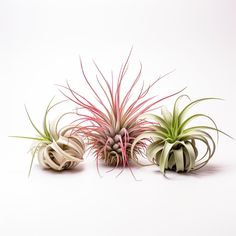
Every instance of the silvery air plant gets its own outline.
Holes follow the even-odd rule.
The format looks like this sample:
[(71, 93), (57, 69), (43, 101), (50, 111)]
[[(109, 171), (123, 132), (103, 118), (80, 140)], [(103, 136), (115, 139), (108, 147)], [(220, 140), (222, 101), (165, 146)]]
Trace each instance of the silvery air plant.
[[(215, 153), (216, 146), (215, 141), (208, 131), (215, 131), (217, 134), (217, 141), (219, 133), (226, 135), (231, 138), (229, 135), (218, 129), (213, 119), (207, 115), (203, 114), (194, 114), (187, 117), (187, 113), (194, 105), (207, 100), (218, 99), (216, 98), (204, 98), (192, 101), (182, 109), (179, 109), (179, 102), (184, 97), (190, 98), (186, 95), (182, 95), (176, 99), (172, 113), (167, 110), (166, 107), (162, 107), (161, 112), (161, 116), (149, 114), (143, 116), (152, 120), (156, 123), (152, 125), (153, 131), (148, 131), (136, 138), (137, 139), (133, 142), (132, 153), (136, 143), (145, 138), (152, 137), (153, 142), (147, 147), (146, 155), (150, 161), (160, 167), (160, 170), (164, 175), (166, 170), (173, 170), (177, 172), (188, 172), (200, 169), (205, 166)], [(191, 125), (192, 122), (199, 118), (204, 118), (209, 120), (212, 124), (212, 126), (200, 125)], [(197, 145), (200, 141), (205, 147), (205, 152), (200, 156)]]
[[(89, 81), (85, 73), (81, 59), (80, 63), (83, 76), (91, 92), (95, 97), (97, 102), (96, 103), (86, 96), (72, 89), (68, 83), (67, 86), (61, 86), (70, 94), (61, 91), (64, 95), (72, 101), (77, 104), (78, 108), (78, 124), (81, 125), (84, 133), (88, 138), (90, 147), (96, 157), (98, 169), (98, 160), (103, 160), (106, 165), (111, 167), (111, 171), (118, 166), (122, 168), (118, 175), (122, 172), (125, 167), (128, 167), (133, 175), (130, 165), (130, 161), (136, 161), (139, 155), (142, 155), (146, 146), (146, 140), (140, 140), (133, 145), (133, 151), (134, 155), (131, 156), (131, 147), (135, 139), (142, 134), (151, 130), (150, 126), (151, 122), (144, 119), (140, 119), (141, 115), (152, 110), (156, 104), (167, 98), (176, 94), (176, 93), (166, 97), (157, 99), (153, 99), (156, 97), (147, 97), (149, 91), (163, 76), (158, 78), (145, 89), (143, 84), (136, 97), (132, 97), (135, 87), (139, 81), (142, 69), (142, 64), (135, 80), (131, 81), (131, 86), (127, 88), (127, 85), (125, 81), (126, 73), (128, 69), (128, 64), (131, 52), (130, 53), (127, 59), (120, 69), (119, 75), (116, 81), (113, 80), (113, 72), (110, 84), (95, 62), (93, 62), (98, 72), (96, 76), (97, 85), (95, 89)], [(83, 113), (79, 111), (86, 111), (87, 113)], [(99, 89), (103, 94), (99, 93)], [(122, 90), (123, 96), (120, 94)], [(104, 95), (104, 99), (100, 98)]]
[(51, 105), (52, 99), (47, 108), (45, 114), (44, 113), (43, 127), (42, 131), (37, 128), (33, 122), (26, 108), (26, 111), (30, 122), (34, 128), (37, 133), (37, 137), (12, 136), (12, 137), (28, 139), (35, 141), (32, 146), (31, 150), (32, 154), (32, 159), (30, 167), (29, 174), (30, 174), (34, 158), (37, 153), (39, 164), (44, 168), (51, 169), (59, 171), (72, 168), (79, 164), (83, 160), (83, 156), (85, 151), (85, 145), (82, 139), (79, 135), (79, 127), (72, 125), (67, 125), (59, 129), (59, 123), (64, 116), (72, 112), (65, 113), (56, 119), (52, 122), (48, 122), (47, 118), (49, 111), (61, 102)]

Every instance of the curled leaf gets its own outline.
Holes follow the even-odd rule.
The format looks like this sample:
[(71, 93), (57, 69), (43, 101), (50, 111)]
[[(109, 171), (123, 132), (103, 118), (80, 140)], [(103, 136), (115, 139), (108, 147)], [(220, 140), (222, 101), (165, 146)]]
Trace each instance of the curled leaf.
[(33, 122), (26, 108), (26, 111), (29, 118), (30, 122), (36, 131), (38, 135), (37, 137), (17, 136), (10, 136), (12, 137), (35, 140), (35, 144), (31, 150), (32, 154), (32, 160), (30, 166), (29, 174), (30, 174), (34, 158), (37, 154), (39, 163), (43, 168), (47, 168), (59, 171), (72, 168), (79, 164), (83, 160), (83, 156), (85, 152), (85, 145), (82, 139), (79, 134), (80, 126), (68, 125), (58, 130), (58, 125), (61, 119), (66, 115), (72, 113), (66, 113), (62, 115), (52, 123), (47, 120), (48, 113), (52, 108), (61, 103), (61, 101), (51, 106), (52, 100), (51, 100), (47, 107), (46, 111), (44, 115), (43, 124), (43, 131), (40, 131)]
[[(162, 116), (160, 116), (149, 114), (143, 116), (155, 121), (151, 127), (153, 132), (147, 132), (139, 136), (134, 140), (134, 144), (145, 138), (152, 138), (153, 142), (148, 146), (146, 154), (149, 160), (160, 167), (160, 171), (164, 174), (167, 169), (176, 171), (177, 172), (187, 172), (197, 170), (207, 164), (214, 154), (216, 146), (214, 139), (207, 131), (217, 131), (217, 141), (219, 133), (220, 133), (232, 138), (232, 137), (219, 129), (213, 119), (207, 115), (203, 114), (195, 114), (186, 118), (187, 112), (191, 107), (203, 101), (215, 99), (217, 98), (205, 98), (196, 100), (191, 102), (181, 110), (179, 108), (180, 99), (184, 97), (190, 98), (185, 95), (181, 95), (176, 101), (174, 105), (173, 113), (170, 113), (166, 108), (162, 108)], [(199, 117), (203, 117), (211, 122), (213, 126), (200, 125), (196, 126), (190, 126), (191, 122)], [(204, 155), (199, 156), (197, 145), (198, 143), (202, 143), (206, 148)], [(133, 150), (131, 146), (131, 151)]]

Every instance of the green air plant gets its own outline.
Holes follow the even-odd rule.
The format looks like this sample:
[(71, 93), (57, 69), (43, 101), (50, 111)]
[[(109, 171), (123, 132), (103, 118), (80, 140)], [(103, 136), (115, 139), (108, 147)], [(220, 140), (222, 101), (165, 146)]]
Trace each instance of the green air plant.
[[(152, 138), (152, 143), (147, 148), (146, 155), (151, 162), (159, 166), (162, 173), (165, 174), (165, 170), (173, 170), (177, 172), (187, 172), (197, 170), (205, 166), (214, 154), (216, 147), (215, 141), (208, 131), (217, 131), (217, 141), (219, 133), (222, 133), (230, 137), (230, 136), (218, 129), (213, 119), (207, 115), (203, 114), (196, 114), (186, 117), (186, 115), (190, 108), (199, 103), (207, 100), (216, 99), (218, 98), (203, 98), (191, 102), (182, 109), (179, 109), (179, 102), (184, 97), (190, 98), (186, 95), (182, 95), (176, 99), (172, 113), (167, 110), (166, 107), (162, 107), (161, 112), (161, 116), (150, 114), (144, 115), (145, 117), (154, 121), (153, 126), (152, 124), (153, 131), (148, 131), (136, 138), (131, 149), (131, 153), (136, 143), (145, 138), (150, 137)], [(208, 119), (214, 126), (197, 125), (199, 126), (191, 126), (190, 123), (201, 117)], [(203, 154), (199, 156), (197, 145), (199, 142), (203, 143), (207, 150)]]
[[(149, 130), (150, 122), (144, 119), (139, 119), (142, 114), (152, 110), (155, 105), (167, 98), (178, 93), (162, 98), (154, 99), (156, 97), (147, 97), (149, 90), (163, 77), (160, 77), (146, 88), (144, 88), (144, 84), (138, 92), (136, 96), (131, 96), (140, 78), (142, 69), (142, 65), (140, 63), (140, 70), (136, 78), (131, 82), (131, 86), (127, 86), (125, 79), (128, 68), (128, 62), (130, 57), (131, 51), (125, 63), (121, 67), (117, 81), (113, 81), (113, 72), (112, 75), (112, 81), (110, 84), (95, 62), (94, 63), (98, 71), (98, 75), (96, 77), (98, 85), (96, 89), (89, 81), (83, 69), (82, 61), (80, 61), (81, 69), (85, 80), (88, 85), (90, 90), (95, 96), (97, 102), (93, 102), (92, 100), (78, 92), (72, 90), (70, 86), (61, 86), (71, 94), (69, 95), (62, 92), (65, 96), (78, 105), (78, 112), (79, 118), (77, 121), (83, 128), (84, 135), (89, 138), (89, 146), (96, 156), (97, 164), (98, 169), (98, 159), (103, 160), (107, 166), (112, 166), (112, 170), (118, 166), (122, 167), (121, 173), (125, 166), (130, 168), (129, 162), (137, 159), (137, 155), (141, 154), (145, 149), (145, 143), (142, 139), (133, 146), (134, 155), (131, 159), (131, 146), (136, 138), (141, 134)], [(102, 93), (98, 93), (100, 89)]]
[(38, 135), (36, 137), (16, 136), (10, 136), (13, 137), (33, 140), (35, 141), (31, 149), (32, 153), (32, 159), (30, 167), (29, 174), (30, 174), (34, 158), (37, 153), (39, 163), (43, 168), (52, 169), (57, 171), (61, 171), (67, 169), (72, 168), (79, 164), (83, 160), (83, 156), (85, 152), (85, 145), (82, 139), (79, 135), (79, 127), (74, 125), (68, 125), (60, 129), (58, 127), (60, 121), (65, 115), (73, 113), (69, 112), (62, 115), (53, 122), (48, 122), (47, 118), (49, 111), (61, 102), (51, 105), (53, 98), (47, 107), (44, 117), (43, 124), (43, 131), (41, 131), (36, 127), (31, 118), (26, 108), (25, 108), (30, 122), (36, 131)]

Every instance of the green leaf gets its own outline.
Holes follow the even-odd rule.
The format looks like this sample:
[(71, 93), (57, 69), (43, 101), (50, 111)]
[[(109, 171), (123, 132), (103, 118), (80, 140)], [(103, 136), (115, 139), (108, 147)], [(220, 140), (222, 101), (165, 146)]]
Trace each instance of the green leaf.
[(194, 115), (193, 115), (184, 121), (183, 122), (179, 128), (178, 131), (178, 133), (180, 133), (184, 130), (185, 126), (193, 120), (199, 117), (204, 117), (210, 120), (214, 125), (216, 129), (217, 135), (217, 143), (219, 140), (219, 133), (218, 128), (216, 124), (213, 119), (209, 116), (204, 114), (196, 114)]
[(42, 138), (29, 137), (25, 136), (8, 136), (14, 138), (28, 139), (40, 141), (46, 141), (46, 139)]
[(172, 117), (173, 119), (172, 115), (165, 106), (162, 106), (161, 111), (161, 113), (165, 121), (168, 125), (169, 127), (172, 123)]
[(178, 135), (179, 119), (178, 120), (179, 116), (179, 111), (178, 106), (180, 101), (183, 97), (187, 97), (190, 101), (192, 99), (188, 98), (190, 97), (186, 95), (182, 95), (178, 97), (175, 102), (173, 110), (173, 125), (172, 123), (173, 131), (173, 135), (176, 136)]
[(160, 152), (163, 149), (164, 143), (163, 141), (157, 141), (155, 142), (154, 142), (147, 147), (147, 151), (146, 154), (150, 160), (151, 160), (155, 157), (156, 153)]
[(55, 95), (50, 101), (47, 107), (44, 115), (44, 119), (43, 124), (44, 132), (46, 135), (46, 136), (50, 138), (50, 134), (48, 129), (47, 126), (47, 117), (50, 107), (50, 106), (52, 102), (55, 97)]
[(37, 150), (40, 145), (39, 143), (34, 149), (33, 155), (32, 156), (29, 170), (28, 175), (29, 178), (31, 173), (33, 163)]
[(180, 112), (179, 117), (179, 123), (182, 123), (182, 120), (185, 115), (190, 108), (195, 105), (203, 101), (208, 100), (222, 100), (224, 99), (216, 98), (208, 97), (210, 98), (204, 98), (196, 100), (190, 103)]
[(49, 129), (52, 137), (55, 141), (59, 138), (58, 133), (58, 125), (62, 118), (67, 115), (70, 114), (76, 114), (73, 112), (69, 112), (65, 113), (60, 116), (59, 117), (56, 121), (52, 123), (52, 128)]
[(168, 159), (171, 149), (172, 148), (174, 144), (171, 144), (167, 142), (165, 142), (165, 144), (161, 154), (160, 161), (160, 171), (164, 174), (165, 174), (165, 170), (168, 160)]
[(182, 171), (184, 171), (184, 157), (182, 147), (181, 148), (173, 150), (173, 154), (176, 165), (176, 170), (177, 172)]
[(195, 157), (195, 151), (191, 143), (187, 142), (189, 143), (185, 142), (182, 142), (182, 144), (185, 148), (187, 152), (189, 159), (189, 165), (187, 171), (188, 172), (190, 171), (194, 168), (195, 164), (196, 155)]
[(176, 162), (174, 156), (174, 152), (171, 152), (170, 155), (168, 162), (168, 167), (169, 169), (173, 169), (173, 168), (176, 164)]
[[(141, 117), (149, 118), (159, 123), (160, 126), (153, 124), (151, 125), (152, 131), (141, 135), (136, 139), (132, 146), (132, 151), (134, 145), (143, 138), (151, 138), (155, 141), (147, 147), (147, 155), (153, 163), (160, 166), (160, 170), (164, 175), (167, 168), (172, 169), (176, 164), (176, 171), (192, 171), (205, 165), (214, 154), (216, 146), (215, 142), (211, 135), (205, 131), (211, 130), (217, 132), (217, 141), (220, 133), (232, 138), (232, 137), (219, 129), (213, 119), (209, 116), (201, 113), (192, 115), (186, 118), (185, 117), (189, 109), (200, 102), (208, 100), (223, 100), (219, 98), (203, 98), (191, 102), (180, 111), (179, 110), (179, 103), (184, 96), (190, 99), (186, 94), (178, 97), (174, 105), (172, 114), (164, 107), (162, 107), (161, 112), (162, 116), (158, 116), (150, 114)], [(191, 121), (201, 117), (205, 118), (212, 122), (213, 126), (206, 126), (202, 125), (187, 127)], [(195, 141), (203, 143), (206, 148), (206, 152), (199, 156)]]
[(219, 132), (223, 134), (232, 139), (233, 139), (233, 137), (222, 131), (213, 127), (205, 126), (195, 126), (184, 130), (183, 133), (184, 134), (189, 132), (190, 131), (198, 129), (207, 129)]
[(154, 126), (154, 128), (156, 132), (157, 133), (162, 137), (165, 139), (166, 137), (167, 139), (170, 134), (169, 131), (164, 128), (160, 126)]
[(36, 131), (37, 131), (40, 136), (46, 139), (47, 139), (47, 136), (46, 136), (41, 132), (39, 130), (34, 124), (30, 116), (26, 107), (25, 105), (25, 109), (28, 117), (30, 121), (30, 122)]
[[(68, 100), (63, 100), (58, 102), (51, 106), (52, 102), (55, 97), (56, 96), (54, 96), (49, 103), (47, 107), (45, 112), (44, 119), (43, 123), (44, 131), (49, 140), (52, 141), (52, 130), (50, 130), (49, 125), (47, 127), (47, 116), (50, 110), (56, 106), (62, 103), (67, 101)], [(67, 113), (66, 113), (59, 117), (59, 118), (55, 127), (56, 128), (53, 132), (55, 137), (55, 133), (57, 133), (57, 126), (61, 118), (62, 117), (67, 114), (71, 113), (73, 112), (69, 112)], [(57, 137), (56, 137), (57, 139), (59, 138)]]
[[(214, 154), (216, 146), (214, 141), (212, 137), (207, 133), (203, 131), (202, 130), (201, 133), (205, 133), (206, 139), (202, 134), (198, 134), (200, 133), (200, 130), (199, 132), (194, 134), (194, 140), (198, 140), (202, 142), (206, 145), (206, 151), (204, 155), (197, 160), (195, 161), (195, 165), (193, 169), (191, 170), (196, 170), (200, 165), (203, 166), (208, 162)], [(212, 149), (207, 139), (208, 138), (212, 143)], [(202, 161), (206, 156), (208, 154), (206, 161), (202, 162)], [(203, 164), (204, 162), (205, 164)], [(187, 140), (187, 137), (186, 138)], [(200, 164), (197, 164), (198, 163)]]
[(158, 115), (150, 114), (144, 114), (146, 115), (142, 115), (141, 118), (144, 117), (142, 118), (147, 118), (155, 121), (159, 123), (160, 123), (160, 125), (164, 128), (169, 128), (169, 126), (166, 121), (159, 116)]
[(143, 139), (148, 138), (159, 138), (163, 140), (164, 142), (163, 136), (161, 135), (157, 132), (147, 132), (145, 133), (144, 133), (140, 135), (136, 138), (134, 140), (131, 147), (131, 156), (133, 159), (133, 154), (134, 148), (137, 143)]

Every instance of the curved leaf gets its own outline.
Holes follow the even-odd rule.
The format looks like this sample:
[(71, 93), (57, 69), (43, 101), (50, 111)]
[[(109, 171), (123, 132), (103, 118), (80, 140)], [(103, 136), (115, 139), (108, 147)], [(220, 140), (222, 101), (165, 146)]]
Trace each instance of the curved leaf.
[(193, 115), (188, 118), (184, 121), (183, 122), (179, 127), (178, 129), (178, 133), (181, 133), (185, 127), (187, 124), (188, 126), (188, 123), (195, 119), (199, 117), (204, 117), (209, 119), (214, 125), (217, 132), (217, 142), (219, 139), (219, 135), (218, 128), (216, 124), (213, 119), (209, 116), (204, 114), (196, 114), (194, 115)]
[(204, 98), (196, 100), (187, 105), (181, 112), (179, 115), (179, 122), (182, 123), (182, 120), (185, 115), (190, 108), (195, 105), (203, 101), (208, 100), (222, 100), (224, 99), (210, 97), (208, 98)]
[(164, 119), (157, 115), (151, 114), (144, 114), (146, 115), (142, 115), (141, 118), (147, 118), (155, 121), (159, 123), (160, 123), (161, 126), (167, 129), (169, 128), (169, 125), (168, 124)]
[(173, 154), (176, 166), (176, 170), (177, 172), (182, 171), (184, 171), (184, 157), (182, 148), (180, 148), (176, 150), (173, 150)]
[(167, 142), (165, 142), (165, 144), (161, 154), (160, 161), (160, 170), (164, 175), (165, 173), (166, 165), (168, 164), (167, 161), (168, 163), (168, 158), (172, 147), (173, 147), (174, 144), (171, 144)]
[(47, 136), (42, 133), (34, 124), (30, 116), (26, 107), (25, 105), (25, 109), (28, 117), (30, 121), (30, 122), (36, 131), (37, 131), (40, 136), (46, 139), (47, 139)]
[(172, 123), (173, 116), (172, 115), (165, 106), (162, 106), (161, 111), (161, 113), (165, 121), (168, 125), (169, 127)]

